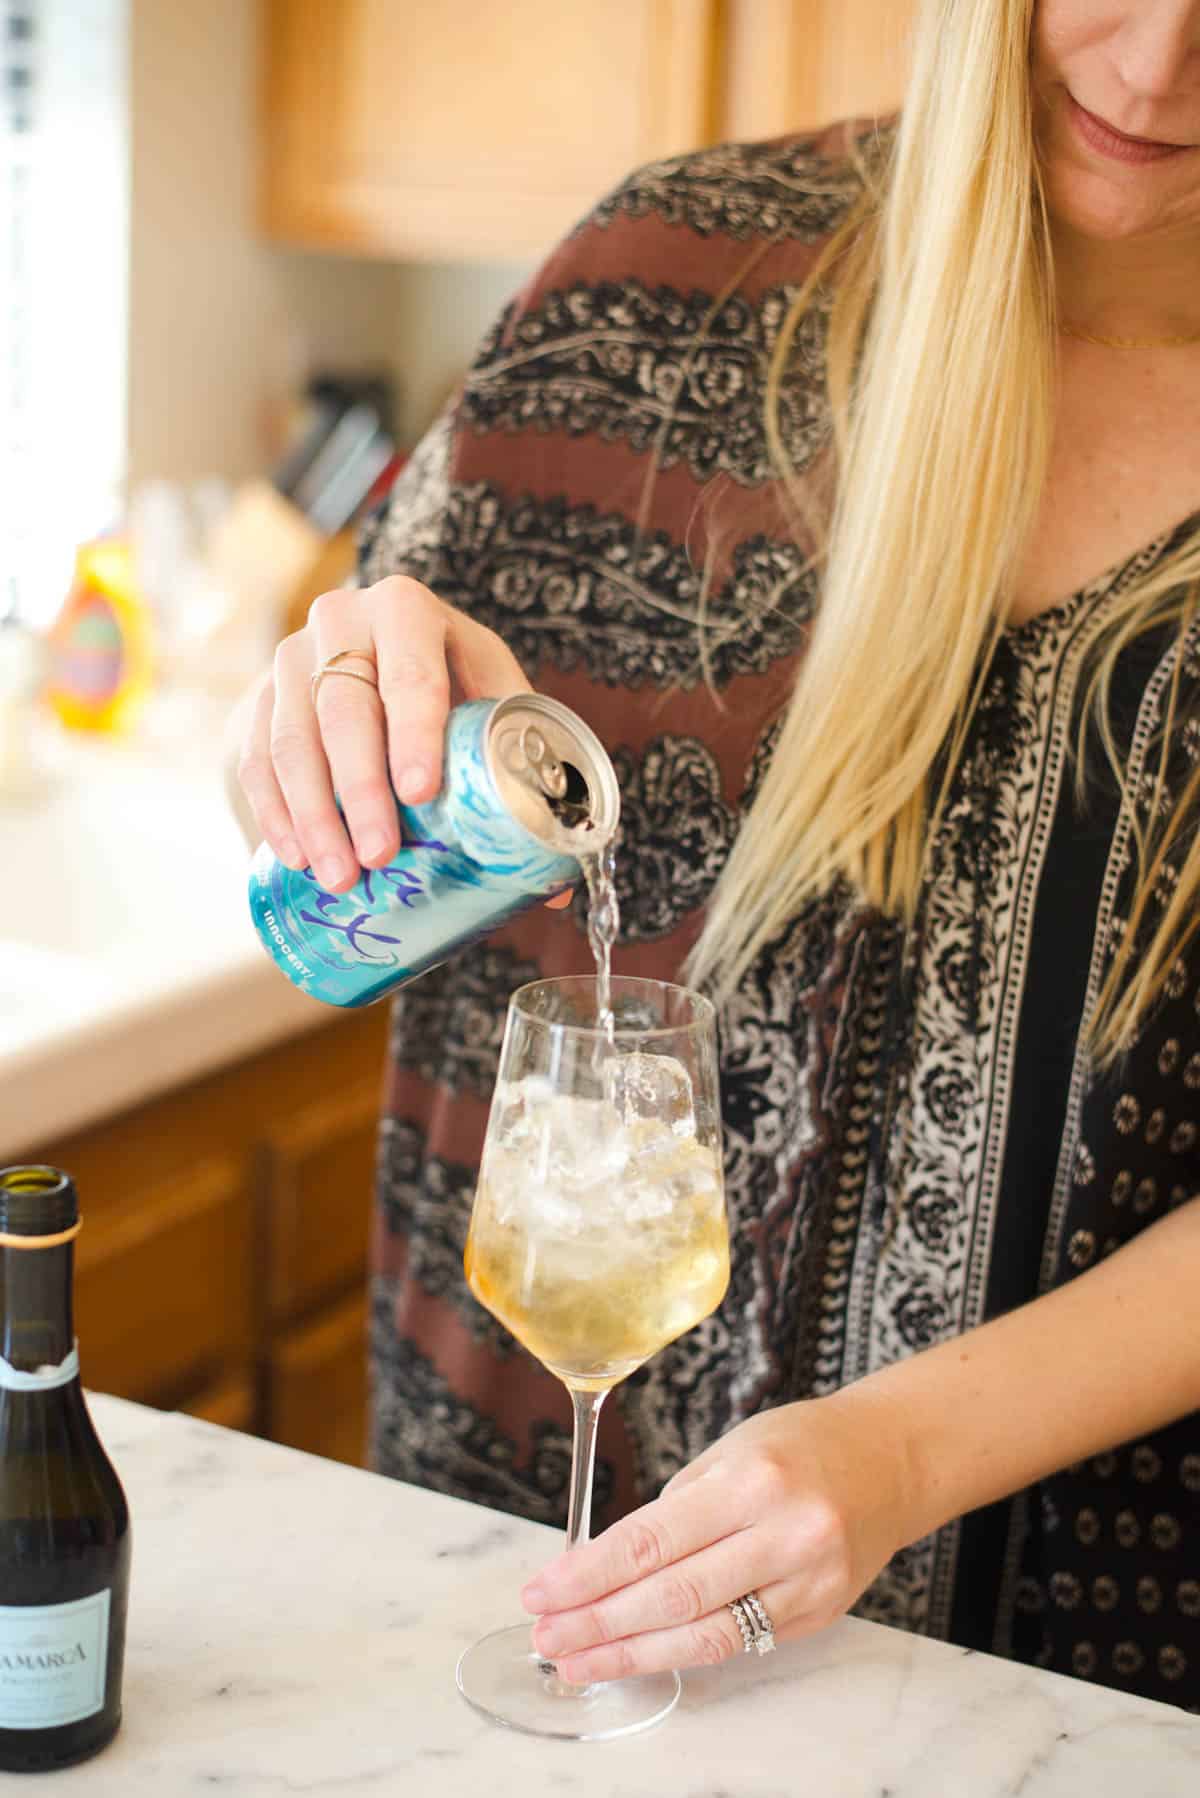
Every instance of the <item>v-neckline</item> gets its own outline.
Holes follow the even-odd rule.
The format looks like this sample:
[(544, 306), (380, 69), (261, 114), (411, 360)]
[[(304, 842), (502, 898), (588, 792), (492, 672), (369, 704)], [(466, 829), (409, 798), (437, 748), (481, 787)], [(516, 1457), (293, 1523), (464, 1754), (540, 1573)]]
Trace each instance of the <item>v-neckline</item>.
[(1018, 623), (1004, 625), (1004, 637), (1015, 644), (1038, 637), (1070, 623), (1086, 602), (1100, 600), (1125, 583), (1125, 578), (1136, 564), (1145, 563), (1147, 569), (1159, 562), (1180, 538), (1200, 528), (1200, 509), (1196, 509), (1163, 532), (1066, 596)]

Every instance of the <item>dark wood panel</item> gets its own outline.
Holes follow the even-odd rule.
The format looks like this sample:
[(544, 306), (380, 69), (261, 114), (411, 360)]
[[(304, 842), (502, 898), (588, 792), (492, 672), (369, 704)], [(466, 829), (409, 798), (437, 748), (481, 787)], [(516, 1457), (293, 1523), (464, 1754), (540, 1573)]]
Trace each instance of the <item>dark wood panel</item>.
[(268, 1304), (273, 1320), (293, 1320), (327, 1295), (365, 1276), (378, 1109), (377, 1083), (373, 1080), (353, 1092), (333, 1095), (297, 1116), (268, 1153)]
[(90, 1385), (121, 1396), (152, 1402), (166, 1400), (184, 1387), (250, 1356), (254, 1338), (254, 1219), (245, 1159), (219, 1157), (200, 1164), (187, 1177), (141, 1190), (135, 1204), (87, 1215), (77, 1248), (76, 1317), (84, 1376)]
[(363, 1465), (366, 1453), (367, 1395), (365, 1344), (367, 1309), (365, 1297), (355, 1295), (310, 1325), (290, 1331), (276, 1341), (268, 1363), (266, 1425), (271, 1439), (353, 1465)]
[(248, 1431), (254, 1430), (257, 1413), (257, 1393), (253, 1372), (248, 1371), (206, 1387), (178, 1408), (185, 1413), (233, 1430)]
[[(76, 1305), (84, 1378), (92, 1387), (151, 1403), (190, 1409), (235, 1427), (264, 1431), (263, 1382), (252, 1370), (267, 1366), (279, 1320), (337, 1318), (344, 1333), (344, 1301), (363, 1303), (376, 1110), (386, 1048), (388, 1007), (348, 1015), (330, 1012), (330, 1024), (110, 1120), (41, 1147), (34, 1158), (68, 1169), (77, 1180), (85, 1223), (78, 1248)], [(366, 1391), (360, 1330), (357, 1374), (347, 1346), (343, 1378)], [(348, 1459), (358, 1456), (344, 1425), (339, 1439)]]

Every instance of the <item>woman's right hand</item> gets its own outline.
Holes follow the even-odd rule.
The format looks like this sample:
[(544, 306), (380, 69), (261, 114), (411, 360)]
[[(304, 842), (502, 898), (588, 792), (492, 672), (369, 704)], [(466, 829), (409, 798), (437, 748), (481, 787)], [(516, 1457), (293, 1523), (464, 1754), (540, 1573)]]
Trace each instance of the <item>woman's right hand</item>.
[[(504, 697), (530, 689), (521, 667), (499, 637), (408, 577), (392, 576), (364, 589), (333, 590), (314, 601), (304, 628), (281, 641), (272, 667), (255, 689), (240, 746), (238, 777), (261, 833), (279, 859), (294, 870), (311, 865), (321, 886), (332, 893), (348, 890), (363, 868), (382, 866), (396, 855), (402, 839), (393, 790), (405, 804), (431, 800), (441, 788), (443, 741), (453, 682), (463, 698)], [(329, 658), (347, 650), (353, 653), (342, 665), (370, 676), (372, 662), (379, 685), (331, 674), (320, 682), (314, 705), (311, 677)], [(334, 801), (335, 790), (344, 808), (344, 820)]]

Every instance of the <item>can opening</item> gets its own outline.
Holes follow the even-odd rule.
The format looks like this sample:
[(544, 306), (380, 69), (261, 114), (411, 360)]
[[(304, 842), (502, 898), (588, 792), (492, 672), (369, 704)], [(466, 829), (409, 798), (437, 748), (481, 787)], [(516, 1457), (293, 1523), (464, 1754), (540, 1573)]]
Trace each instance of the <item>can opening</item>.
[(564, 706), (543, 696), (523, 693), (495, 702), (487, 734), (487, 762), (500, 800), (531, 835), (543, 843), (572, 856), (607, 839), (614, 833), (619, 815), (619, 797), (612, 765), (594, 734)]
[(585, 776), (574, 764), (563, 760), (560, 764), (564, 779), (562, 795), (547, 796), (547, 803), (559, 824), (570, 830), (587, 823), (591, 816), (591, 804), (590, 791)]

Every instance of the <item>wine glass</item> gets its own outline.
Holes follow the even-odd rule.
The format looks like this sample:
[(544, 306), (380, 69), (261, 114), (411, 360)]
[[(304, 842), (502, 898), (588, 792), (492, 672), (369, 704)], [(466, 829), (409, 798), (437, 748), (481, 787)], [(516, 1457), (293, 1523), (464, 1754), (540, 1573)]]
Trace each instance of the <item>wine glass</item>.
[[(568, 1388), (575, 1412), (567, 1548), (588, 1540), (597, 1426), (603, 1400), (613, 1385), (716, 1308), (729, 1282), (729, 1250), (724, 1198), (714, 1009), (706, 998), (677, 986), (622, 975), (611, 980), (612, 1018), (602, 1022), (596, 978), (580, 976), (532, 983), (515, 992), (510, 1003), (465, 1256), (467, 1280), (479, 1301)], [(533, 1649), (528, 1623), (490, 1633), (463, 1654), (456, 1669), (459, 1691), (478, 1710), (511, 1728), (545, 1736), (587, 1741), (623, 1735), (655, 1724), (675, 1706), (681, 1686), (673, 1671), (581, 1686), (569, 1685)]]

